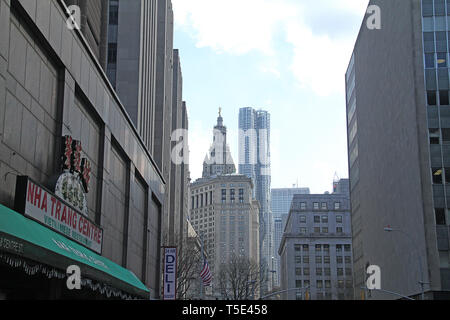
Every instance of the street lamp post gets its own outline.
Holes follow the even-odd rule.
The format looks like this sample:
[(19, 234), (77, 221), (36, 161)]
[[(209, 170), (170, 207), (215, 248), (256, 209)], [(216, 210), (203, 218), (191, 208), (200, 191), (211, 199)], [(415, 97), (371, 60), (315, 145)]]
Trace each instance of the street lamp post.
[(424, 293), (424, 284), (425, 286), (423, 268), (422, 263), (422, 259), (415, 242), (413, 238), (407, 233), (399, 229), (395, 229), (389, 226), (388, 226), (384, 228), (385, 233), (386, 232), (398, 232), (404, 235), (410, 240), (416, 251), (416, 253), (419, 259), (419, 267), (421, 275), (421, 281), (419, 281), (419, 283), (421, 287), (421, 300), (425, 300)]

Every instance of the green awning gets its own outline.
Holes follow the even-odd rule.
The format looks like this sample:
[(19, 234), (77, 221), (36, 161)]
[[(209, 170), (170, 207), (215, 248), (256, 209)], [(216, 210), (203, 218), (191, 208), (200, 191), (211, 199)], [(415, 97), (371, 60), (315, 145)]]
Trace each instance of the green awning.
[(55, 232), (34, 221), (29, 219), (18, 213), (4, 206), (0, 205), (0, 251), (4, 251), (18, 255), (65, 271), (69, 265), (77, 264), (80, 268), (82, 277), (95, 280), (132, 294), (142, 297), (149, 298), (149, 290), (132, 272), (107, 259)]

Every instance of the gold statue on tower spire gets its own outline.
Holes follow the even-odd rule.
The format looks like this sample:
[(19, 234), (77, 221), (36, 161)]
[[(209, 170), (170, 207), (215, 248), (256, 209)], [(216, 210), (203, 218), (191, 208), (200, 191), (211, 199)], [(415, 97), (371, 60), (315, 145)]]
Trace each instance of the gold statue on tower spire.
[(219, 107), (219, 117), (221, 117), (221, 113), (222, 109), (223, 108)]

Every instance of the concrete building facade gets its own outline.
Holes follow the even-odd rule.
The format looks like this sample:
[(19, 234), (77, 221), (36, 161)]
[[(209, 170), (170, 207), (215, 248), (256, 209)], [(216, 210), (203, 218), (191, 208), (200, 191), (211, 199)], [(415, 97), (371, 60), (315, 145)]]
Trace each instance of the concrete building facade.
[[(384, 1), (370, 1), (370, 5), (378, 5), (382, 13), (382, 28), (378, 30), (368, 30), (366, 20), (362, 24), (346, 74), (348, 141), (354, 254), (355, 288), (361, 288), (365, 283), (367, 265), (378, 265), (381, 269), (381, 288), (420, 299), (423, 289), (426, 299), (448, 298), (450, 289), (449, 240), (449, 225), (448, 212), (450, 201), (448, 194), (450, 150), (448, 146), (449, 116), (448, 33), (450, 29), (447, 18), (450, 13), (448, 1), (438, 0)], [(372, 292), (368, 299), (394, 299), (397, 297), (380, 292)], [(357, 297), (364, 293), (357, 289)]]
[(324, 300), (353, 300), (353, 272), (350, 203), (348, 194), (299, 195), (294, 196), (279, 250), (279, 254), (281, 258), (281, 290), (290, 290), (282, 294), (282, 299), (293, 300), (297, 299)]
[(280, 258), (278, 251), (280, 245), (288, 215), (289, 213), (293, 197), (296, 194), (310, 194), (309, 188), (272, 188), (271, 191), (271, 207), (273, 218), (273, 228), (274, 232), (273, 237), (274, 237), (273, 256), (275, 263), (271, 267), (275, 272), (275, 277), (274, 286), (279, 288), (280, 282)]
[[(148, 287), (152, 298), (160, 298), (161, 224), (163, 203), (166, 191), (164, 177), (152, 157), (150, 151), (107, 78), (95, 54), (85, 36), (77, 29), (71, 30), (65, 26), (68, 18), (65, 2), (57, 0), (1, 0), (0, 8), (0, 171), (5, 178), (0, 181), (0, 201), (2, 206), (14, 209), (16, 176), (26, 175), (48, 190), (54, 190), (53, 179), (61, 173), (62, 136), (70, 136), (81, 143), (83, 156), (91, 163), (90, 188), (87, 197), (87, 217), (103, 229), (103, 250), (97, 259), (107, 259), (123, 272), (134, 272), (133, 279), (138, 279)], [(56, 286), (35, 287), (36, 295), (55, 298), (70, 297), (70, 293), (63, 290), (66, 284), (54, 279)], [(17, 280), (12, 286), (8, 286), (7, 268), (2, 264), (2, 285), (0, 291), (6, 290), (6, 296), (14, 295), (13, 290), (20, 290)], [(65, 275), (65, 270), (60, 263), (65, 259), (56, 259), (58, 265), (47, 265), (48, 261), (34, 261)], [(93, 280), (101, 283), (107, 273), (93, 272)], [(34, 298), (29, 280), (24, 292)], [(32, 224), (28, 219), (22, 219), (23, 223)], [(28, 259), (16, 254), (15, 259)], [(0, 227), (4, 233), (6, 225), (2, 224)]]
[(212, 293), (213, 297), (221, 298), (218, 283), (218, 276), (221, 266), (227, 263), (232, 255), (246, 257), (259, 264), (259, 204), (252, 196), (253, 186), (251, 179), (243, 175), (231, 174), (199, 179), (191, 184), (190, 219), (193, 227), (199, 236), (203, 236), (204, 242), (204, 248), (209, 258), (209, 265), (213, 276)]

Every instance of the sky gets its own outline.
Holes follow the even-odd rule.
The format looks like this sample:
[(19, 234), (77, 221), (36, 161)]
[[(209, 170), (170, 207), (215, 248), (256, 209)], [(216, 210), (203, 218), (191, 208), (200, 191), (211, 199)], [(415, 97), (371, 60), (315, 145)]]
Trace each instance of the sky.
[(190, 169), (192, 181), (201, 177), (203, 160), (212, 142), (213, 128), (217, 120), (219, 106), (228, 130), (227, 140), (235, 163), (238, 168), (238, 124), (239, 108), (246, 107), (267, 110), (271, 115), (271, 164), (272, 188), (309, 187), (312, 193), (322, 193), (332, 190), (332, 182), (336, 173), (340, 178), (348, 178), (345, 88), (345, 74), (358, 33), (364, 18), (369, 0), (172, 0), (175, 20), (174, 47), (179, 49), (183, 78), (183, 99), (187, 103), (189, 122)]

